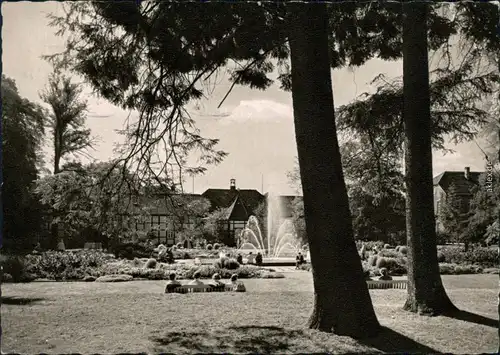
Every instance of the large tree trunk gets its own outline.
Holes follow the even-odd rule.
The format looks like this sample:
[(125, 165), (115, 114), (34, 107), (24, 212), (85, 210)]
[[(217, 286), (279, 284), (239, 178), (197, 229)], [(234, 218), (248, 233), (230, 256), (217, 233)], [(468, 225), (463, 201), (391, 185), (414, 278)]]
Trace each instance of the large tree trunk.
[(366, 337), (376, 334), (380, 328), (363, 275), (362, 265), (354, 242), (347, 192), (342, 171), (341, 157), (336, 132), (331, 76), (328, 51), (328, 29), (326, 4), (292, 4), (290, 8), (290, 39), (292, 74), (292, 86), (295, 130), (303, 193), (306, 228), (310, 251), (314, 284), (314, 308), (309, 323), (309, 328), (355, 337)]
[(431, 129), (428, 60), (427, 35), (427, 4), (420, 2), (404, 3), (403, 47), (404, 107), (406, 178), (407, 195), (406, 200), (406, 218), (408, 246), (408, 297), (404, 308), (409, 311), (432, 315), (440, 314), (456, 309), (445, 292), (440, 275), (437, 253), (434, 210), (433, 205)]

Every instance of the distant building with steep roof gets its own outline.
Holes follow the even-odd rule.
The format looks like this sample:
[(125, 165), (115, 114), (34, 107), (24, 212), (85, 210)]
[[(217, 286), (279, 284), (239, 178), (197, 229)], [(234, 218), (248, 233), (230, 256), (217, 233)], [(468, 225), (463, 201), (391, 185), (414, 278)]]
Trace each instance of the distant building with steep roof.
[(470, 208), (470, 203), (473, 197), (474, 188), (478, 186), (480, 176), (485, 172), (471, 172), (469, 167), (465, 167), (463, 171), (445, 171), (433, 178), (434, 194), (434, 208), (436, 219), (436, 229), (440, 231), (444, 230), (442, 222), (440, 220), (440, 212), (444, 202), (453, 194), (458, 206), (462, 213), (468, 212)]

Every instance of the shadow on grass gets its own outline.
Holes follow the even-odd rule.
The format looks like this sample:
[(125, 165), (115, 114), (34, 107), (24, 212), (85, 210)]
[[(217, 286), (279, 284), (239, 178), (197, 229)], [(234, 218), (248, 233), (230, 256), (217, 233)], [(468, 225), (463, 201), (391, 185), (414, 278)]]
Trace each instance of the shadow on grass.
[(39, 302), (46, 300), (43, 298), (26, 298), (20, 297), (2, 296), (1, 300), (1, 304), (4, 305), (28, 305)]
[(295, 337), (304, 337), (303, 331), (293, 330), (287, 330), (279, 327), (267, 326), (242, 326), (240, 327), (233, 327), (216, 331), (188, 332), (167, 332), (161, 337), (153, 337), (149, 338), (155, 343), (155, 351), (166, 351), (174, 353), (185, 351), (208, 353), (220, 352), (239, 353), (281, 353), (290, 349), (289, 340)]
[[(209, 353), (255, 353), (264, 354), (305, 352), (310, 353), (326, 353), (332, 351), (337, 353), (373, 353), (375, 349), (389, 353), (439, 353), (439, 352), (392, 330), (384, 327), (381, 333), (375, 338), (346, 342), (345, 337), (338, 337), (332, 334), (326, 338), (312, 331), (297, 329), (288, 329), (272, 326), (241, 326), (211, 331), (189, 332), (164, 332), (161, 337), (151, 335), (150, 339), (154, 344), (154, 352), (178, 353), (182, 352)], [(353, 352), (353, 346), (359, 345), (357, 351)]]
[(444, 316), (455, 319), (471, 323), (476, 323), (474, 324), (482, 325), (494, 328), (499, 328), (499, 320), (497, 320), (483, 316), (477, 314), (462, 310), (458, 310), (444, 315)]
[(389, 328), (383, 326), (380, 332), (376, 337), (365, 339), (358, 339), (358, 342), (367, 346), (377, 349), (381, 352), (395, 354), (393, 353), (420, 354), (440, 354), (440, 352), (403, 335)]

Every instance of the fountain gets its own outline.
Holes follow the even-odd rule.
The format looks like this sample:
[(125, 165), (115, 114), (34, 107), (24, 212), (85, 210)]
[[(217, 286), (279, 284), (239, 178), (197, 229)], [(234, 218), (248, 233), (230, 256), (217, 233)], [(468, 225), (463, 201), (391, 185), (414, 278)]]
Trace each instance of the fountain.
[(281, 207), (279, 199), (274, 196), (268, 195), (267, 214), (267, 234), (265, 238), (260, 227), (259, 222), (256, 216), (250, 216), (246, 226), (242, 231), (240, 237), (241, 244), (239, 247), (239, 251), (246, 253), (250, 251), (255, 252), (261, 252), (262, 255), (268, 258), (293, 257), (299, 252), (304, 249), (297, 237), (293, 223), (290, 219), (281, 219)]

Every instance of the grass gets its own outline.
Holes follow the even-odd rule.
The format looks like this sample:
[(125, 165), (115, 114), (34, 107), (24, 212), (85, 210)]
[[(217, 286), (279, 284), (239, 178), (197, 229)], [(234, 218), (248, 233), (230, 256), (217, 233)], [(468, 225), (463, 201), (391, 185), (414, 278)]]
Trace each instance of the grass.
[(496, 351), (498, 346), (497, 275), (456, 275), (442, 276), (450, 298), (464, 311), (453, 317), (422, 317), (401, 310), (406, 294), (406, 290), (374, 290), (370, 292), (378, 318), (385, 329), (377, 338), (361, 341), (306, 329), (305, 324), (312, 308), (312, 274), (305, 272), (290, 272), (285, 279), (268, 280), (254, 279), (244, 280), (248, 293), (192, 294), (163, 294), (164, 281), (136, 281), (121, 283), (39, 282), (24, 284), (5, 284), (2, 291), (6, 304), (2, 304), (3, 351), (21, 353), (119, 353), (123, 352), (172, 353), (326, 353), (371, 353), (378, 352), (395, 353), (412, 352), (491, 353)]

